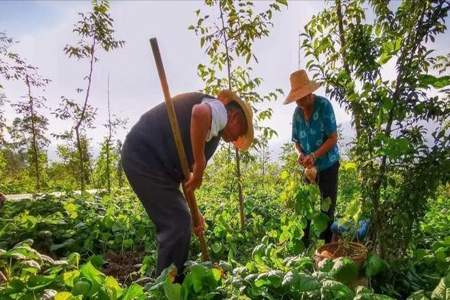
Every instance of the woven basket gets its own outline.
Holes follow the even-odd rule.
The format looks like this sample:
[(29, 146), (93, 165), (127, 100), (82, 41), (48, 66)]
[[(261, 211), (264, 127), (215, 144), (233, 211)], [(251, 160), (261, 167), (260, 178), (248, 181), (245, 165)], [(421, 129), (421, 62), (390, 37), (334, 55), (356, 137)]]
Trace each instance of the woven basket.
[(351, 259), (360, 267), (364, 263), (367, 258), (368, 250), (363, 244), (352, 242), (347, 242), (349, 243), (338, 241), (340, 242), (332, 242), (324, 245), (317, 249), (314, 256), (314, 259), (317, 264), (326, 258), (333, 259), (341, 257), (347, 257)]

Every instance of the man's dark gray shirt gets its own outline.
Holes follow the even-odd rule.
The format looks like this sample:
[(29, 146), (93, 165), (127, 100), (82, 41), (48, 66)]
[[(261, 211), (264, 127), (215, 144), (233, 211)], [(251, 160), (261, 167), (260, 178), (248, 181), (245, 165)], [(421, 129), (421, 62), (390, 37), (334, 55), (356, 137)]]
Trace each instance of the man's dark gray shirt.
[[(177, 182), (184, 180), (176, 148), (169, 121), (165, 103), (161, 103), (145, 113), (133, 127), (127, 136), (122, 151), (122, 162), (127, 164), (128, 168), (132, 168), (135, 172), (144, 173), (162, 174), (167, 175)], [(192, 147), (190, 133), (192, 109), (194, 105), (200, 104), (205, 97), (211, 98), (213, 97), (200, 93), (185, 93), (173, 97), (173, 101), (183, 143), (189, 165), (192, 169), (193, 159)], [(215, 137), (205, 144), (205, 154), (206, 160), (209, 160), (215, 151), (220, 141), (220, 137)]]

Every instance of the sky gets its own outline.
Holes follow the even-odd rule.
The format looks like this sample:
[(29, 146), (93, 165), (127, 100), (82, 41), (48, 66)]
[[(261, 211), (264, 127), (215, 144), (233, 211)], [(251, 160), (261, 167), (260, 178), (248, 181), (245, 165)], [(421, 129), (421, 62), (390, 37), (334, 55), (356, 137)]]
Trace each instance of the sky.
[[(173, 95), (202, 89), (203, 85), (197, 74), (197, 64), (207, 62), (207, 56), (200, 47), (199, 40), (194, 33), (188, 30), (188, 26), (196, 21), (195, 10), (204, 8), (203, 1), (185, 1), (112, 1), (111, 14), (114, 20), (115, 38), (127, 41), (125, 47), (111, 53), (99, 55), (99, 62), (95, 65), (90, 103), (98, 108), (96, 127), (89, 134), (96, 150), (106, 132), (102, 124), (106, 123), (107, 83), (108, 73), (110, 77), (110, 96), (112, 113), (128, 120), (127, 128), (119, 132), (119, 137), (123, 139), (126, 133), (145, 111), (163, 101), (160, 85), (149, 44), (149, 38), (157, 37), (172, 96)], [(90, 1), (16, 1), (0, 0), (0, 30), (17, 40), (14, 50), (30, 63), (39, 67), (40, 74), (52, 80), (44, 93), (48, 100), (47, 107), (56, 108), (62, 96), (82, 100), (75, 90), (87, 86), (83, 78), (88, 73), (88, 62), (67, 58), (63, 51), (65, 45), (76, 41), (76, 35), (72, 33), (73, 26), (79, 18), (78, 13), (90, 10)], [(298, 36), (309, 19), (325, 7), (325, 1), (290, 1), (288, 7), (275, 14), (270, 36), (254, 43), (254, 51), (260, 62), (254, 66), (254, 75), (264, 79), (260, 92), (272, 91), (280, 87), (287, 96), (289, 89), (289, 74), (298, 69), (304, 67), (305, 59), (302, 53), (298, 51)], [(282, 105), (284, 98), (280, 97), (277, 102), (270, 105), (274, 112), (272, 119), (264, 124), (276, 130), (279, 135), (270, 142), (273, 153), (278, 153), (281, 144), (290, 140), (291, 130), (291, 121), (294, 105)], [(5, 87), (7, 97), (13, 101), (24, 94), (25, 88), (21, 82), (8, 82)], [(44, 111), (50, 119), (49, 131), (53, 133), (60, 133), (69, 128), (72, 124), (54, 119), (48, 111)], [(338, 123), (348, 126), (351, 117), (336, 103), (332, 102)], [(450, 35), (448, 32), (436, 42), (435, 48), (442, 54), (447, 53), (450, 42)], [(258, 9), (266, 7), (271, 2), (265, 1), (256, 1)], [(7, 118), (11, 120), (15, 115), (13, 110), (6, 108)], [(392, 72), (393, 66), (388, 66), (385, 71), (387, 78)], [(57, 141), (52, 141), (50, 149), (55, 149)], [(326, 96), (323, 89), (319, 89), (317, 93)]]

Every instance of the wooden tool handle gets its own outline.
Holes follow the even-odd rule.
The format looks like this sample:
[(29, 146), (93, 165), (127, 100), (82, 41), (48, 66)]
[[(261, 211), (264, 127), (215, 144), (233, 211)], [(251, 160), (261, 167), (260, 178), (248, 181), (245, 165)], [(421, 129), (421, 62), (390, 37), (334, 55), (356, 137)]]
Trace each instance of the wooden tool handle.
[[(170, 124), (173, 136), (176, 146), (180, 163), (185, 180), (189, 179), (190, 175), (190, 172), (186, 155), (180, 132), (178, 123), (172, 99), (170, 95), (169, 89), (163, 65), (158, 45), (156, 38), (151, 38), (150, 42), (153, 53), (159, 76), (164, 96), (169, 119)], [(191, 212), (192, 220), (194, 226), (198, 226), (200, 222), (199, 212), (194, 193), (187, 193), (183, 183), (183, 191)], [(205, 261), (209, 260), (209, 256), (203, 232), (198, 236), (202, 254), (202, 260)]]

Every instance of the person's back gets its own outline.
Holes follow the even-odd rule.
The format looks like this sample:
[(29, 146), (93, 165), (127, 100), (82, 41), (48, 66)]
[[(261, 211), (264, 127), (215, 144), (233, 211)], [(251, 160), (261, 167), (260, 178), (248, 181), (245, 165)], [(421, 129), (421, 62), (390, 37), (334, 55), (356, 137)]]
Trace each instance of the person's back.
[[(139, 172), (164, 173), (168, 175), (173, 179), (177, 181), (182, 181), (183, 177), (174, 139), (170, 126), (168, 115), (165, 103), (161, 103), (143, 114), (139, 120), (133, 127), (127, 136), (123, 148), (123, 159), (127, 160), (127, 165), (131, 166)], [(201, 103), (203, 99), (212, 97), (205, 94), (193, 92), (181, 94), (173, 97), (174, 106), (185, 151), (190, 168), (193, 162), (192, 146), (190, 136), (191, 114), (193, 106)], [(215, 137), (205, 144), (205, 156), (207, 160), (211, 157), (218, 145), (221, 137)]]

